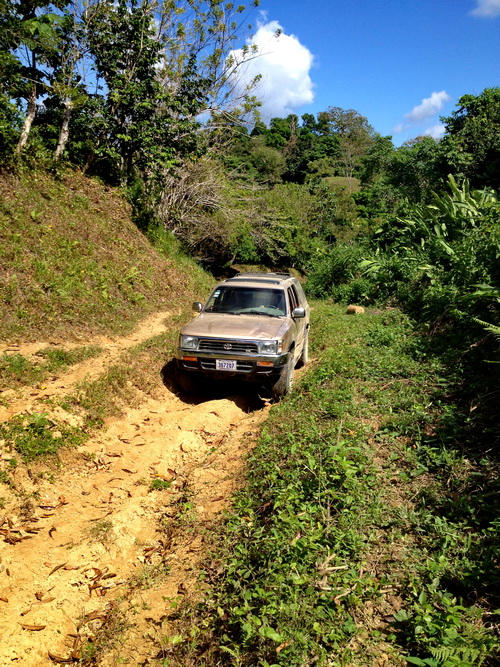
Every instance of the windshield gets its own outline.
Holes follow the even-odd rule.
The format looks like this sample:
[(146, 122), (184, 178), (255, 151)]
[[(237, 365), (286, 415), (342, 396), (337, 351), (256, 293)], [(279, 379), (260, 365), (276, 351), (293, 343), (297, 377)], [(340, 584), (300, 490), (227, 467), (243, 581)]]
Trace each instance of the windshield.
[(280, 317), (285, 315), (286, 311), (284, 292), (281, 290), (265, 288), (253, 288), (230, 286), (219, 286), (211, 296), (205, 308), (206, 312), (226, 313), (238, 315), (241, 314), (250, 314)]

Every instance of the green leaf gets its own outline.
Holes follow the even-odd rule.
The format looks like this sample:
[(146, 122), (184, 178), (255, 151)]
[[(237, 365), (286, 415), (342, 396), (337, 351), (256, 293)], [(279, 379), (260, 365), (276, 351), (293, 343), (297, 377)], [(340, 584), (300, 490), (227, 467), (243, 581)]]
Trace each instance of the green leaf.
[(276, 642), (281, 642), (282, 638), (280, 634), (270, 626), (266, 625), (262, 625), (259, 630), (259, 634), (263, 637), (272, 640)]

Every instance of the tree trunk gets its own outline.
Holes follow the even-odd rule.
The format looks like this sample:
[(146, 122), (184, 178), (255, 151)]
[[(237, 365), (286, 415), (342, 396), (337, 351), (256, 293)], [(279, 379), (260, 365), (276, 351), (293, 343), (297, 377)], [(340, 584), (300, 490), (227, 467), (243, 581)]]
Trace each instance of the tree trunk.
[(28, 101), (26, 116), (20, 138), (16, 148), (16, 153), (19, 155), (26, 146), (29, 135), (36, 113), (37, 90), (36, 83), (34, 83)]
[(72, 100), (66, 99), (64, 103), (64, 109), (59, 137), (57, 146), (55, 152), (54, 157), (55, 161), (60, 160), (64, 152), (67, 142), (69, 138), (69, 125), (73, 107)]

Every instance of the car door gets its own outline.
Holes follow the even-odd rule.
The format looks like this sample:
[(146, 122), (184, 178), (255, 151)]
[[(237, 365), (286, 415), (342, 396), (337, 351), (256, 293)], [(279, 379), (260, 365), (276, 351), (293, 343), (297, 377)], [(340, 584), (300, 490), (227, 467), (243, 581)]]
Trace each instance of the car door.
[[(294, 359), (296, 363), (300, 357), (304, 343), (305, 330), (307, 325), (307, 318), (292, 318), (293, 322), (292, 326), (293, 328), (293, 336), (295, 343)], [(290, 315), (295, 308), (305, 306), (300, 301), (296, 287), (292, 284), (287, 289), (287, 293), (290, 309)]]

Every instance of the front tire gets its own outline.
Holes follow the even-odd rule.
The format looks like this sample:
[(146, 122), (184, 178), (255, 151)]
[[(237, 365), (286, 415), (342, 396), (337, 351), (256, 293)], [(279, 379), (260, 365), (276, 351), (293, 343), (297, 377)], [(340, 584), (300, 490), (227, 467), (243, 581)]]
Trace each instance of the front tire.
[(276, 380), (272, 386), (272, 393), (275, 398), (279, 399), (287, 395), (292, 390), (294, 377), (293, 353), (290, 353), (289, 359)]
[(177, 386), (182, 392), (187, 393), (192, 393), (196, 391), (198, 387), (198, 378), (196, 373), (187, 371), (181, 368), (177, 364), (175, 371), (175, 382)]

